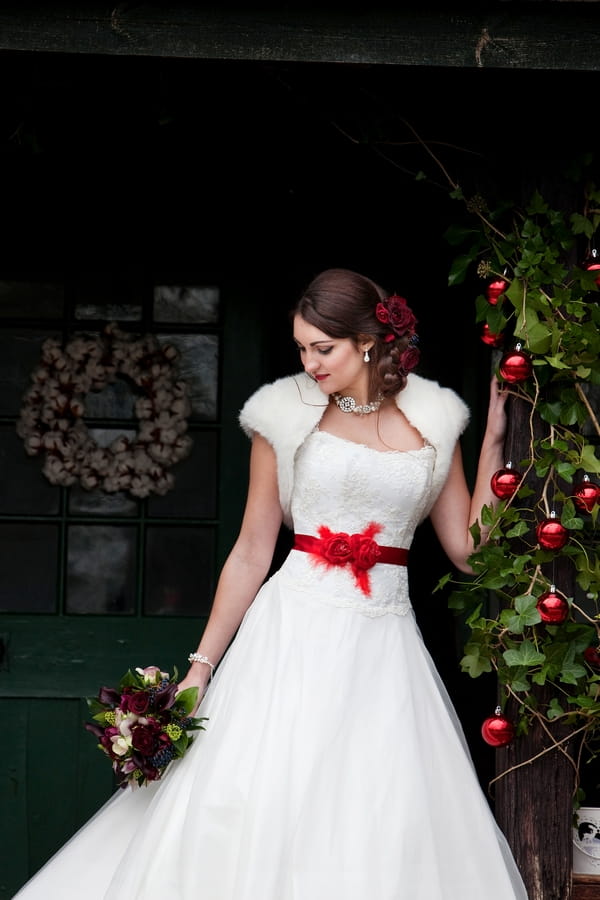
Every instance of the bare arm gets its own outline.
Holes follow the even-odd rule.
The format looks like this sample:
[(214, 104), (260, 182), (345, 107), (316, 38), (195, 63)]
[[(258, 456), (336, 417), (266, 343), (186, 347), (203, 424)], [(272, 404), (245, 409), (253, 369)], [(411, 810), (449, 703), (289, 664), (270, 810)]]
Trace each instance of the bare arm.
[[(486, 430), (483, 438), (474, 490), (471, 496), (465, 478), (460, 447), (457, 443), (446, 483), (431, 513), (431, 521), (442, 546), (450, 560), (459, 570), (468, 573), (472, 572), (466, 560), (475, 549), (469, 529), (474, 522), (481, 519), (481, 510), (484, 505), (492, 505), (498, 502), (491, 489), (490, 482), (492, 475), (504, 465), (503, 451), (506, 426), (505, 404), (507, 394), (493, 377), (491, 384)], [(482, 528), (482, 540), (486, 539), (486, 531)]]
[[(269, 570), (282, 519), (282, 513), (279, 500), (275, 453), (266, 439), (255, 434), (252, 444), (248, 493), (245, 510), (239, 535), (221, 571), (210, 615), (199, 645), (196, 651), (207, 657), (214, 665), (218, 663), (235, 633)], [(196, 662), (192, 664), (186, 676), (180, 683), (180, 689), (195, 686), (199, 687), (201, 696), (210, 677), (210, 668), (205, 664)]]

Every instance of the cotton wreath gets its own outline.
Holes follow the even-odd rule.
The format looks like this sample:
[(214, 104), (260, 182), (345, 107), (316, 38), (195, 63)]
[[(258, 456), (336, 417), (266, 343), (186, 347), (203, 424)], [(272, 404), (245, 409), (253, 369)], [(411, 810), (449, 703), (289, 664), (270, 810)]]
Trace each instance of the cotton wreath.
[[(168, 469), (190, 452), (192, 442), (186, 431), (190, 406), (185, 382), (179, 379), (174, 368), (179, 353), (172, 345), (161, 345), (154, 335), (134, 336), (122, 331), (112, 322), (100, 335), (76, 337), (64, 346), (56, 339), (48, 339), (43, 343), (40, 363), (31, 374), (32, 384), (24, 395), (17, 431), (29, 456), (45, 456), (43, 473), (53, 485), (71, 486), (77, 482), (87, 490), (98, 488), (110, 493), (124, 491), (142, 499), (152, 493), (164, 496), (174, 485), (174, 476)], [(92, 438), (84, 421), (86, 393), (100, 391), (119, 378), (129, 381), (136, 393), (135, 410), (139, 429), (131, 439), (121, 433), (108, 447), (102, 447)]]

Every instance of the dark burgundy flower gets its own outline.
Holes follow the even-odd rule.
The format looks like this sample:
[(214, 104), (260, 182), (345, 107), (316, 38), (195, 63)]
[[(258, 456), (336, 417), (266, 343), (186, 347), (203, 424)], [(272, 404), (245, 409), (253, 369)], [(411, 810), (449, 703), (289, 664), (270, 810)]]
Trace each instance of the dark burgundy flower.
[(334, 533), (327, 537), (322, 537), (322, 545), (321, 554), (328, 562), (334, 565), (344, 565), (352, 559), (352, 550), (350, 542), (350, 536), (346, 533)]
[(153, 702), (153, 709), (157, 711), (157, 712), (171, 708), (175, 702), (175, 698), (179, 689), (177, 684), (168, 684), (167, 686), (161, 689), (155, 694)]
[(409, 372), (417, 366), (420, 359), (420, 352), (418, 348), (414, 346), (409, 346), (401, 355), (399, 361), (399, 370), (405, 374)]
[(372, 538), (359, 534), (354, 534), (351, 538), (351, 543), (354, 569), (368, 569), (375, 565), (381, 553), (378, 545)]
[(100, 739), (104, 734), (105, 729), (101, 726), (94, 722), (85, 722), (84, 725), (85, 729), (92, 733), (96, 738)]
[(132, 746), (141, 753), (147, 756), (153, 754), (157, 745), (156, 735), (153, 729), (142, 725), (137, 725), (132, 729), (131, 736)]
[(158, 780), (161, 776), (160, 769), (152, 765), (142, 756), (134, 754), (132, 759), (148, 781)]
[(397, 295), (393, 295), (388, 301), (389, 323), (395, 332), (400, 336), (409, 332), (413, 332), (416, 325), (416, 317), (408, 305), (406, 299)]
[(101, 704), (114, 708), (119, 705), (121, 699), (121, 695), (117, 690), (105, 686), (100, 688), (98, 699)]
[(379, 302), (376, 306), (375, 313), (377, 319), (381, 322), (385, 324), (389, 323), (390, 319), (389, 317), (389, 313), (386, 307), (383, 302)]
[(127, 696), (127, 709), (125, 710), (136, 715), (143, 715), (148, 709), (150, 699), (149, 694), (145, 691), (137, 691)]

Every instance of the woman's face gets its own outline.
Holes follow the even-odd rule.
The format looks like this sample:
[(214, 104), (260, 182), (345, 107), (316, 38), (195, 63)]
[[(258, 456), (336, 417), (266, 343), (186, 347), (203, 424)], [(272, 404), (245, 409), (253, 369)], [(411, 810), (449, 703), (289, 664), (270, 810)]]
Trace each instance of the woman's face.
[(299, 348), (301, 361), (306, 372), (317, 381), (322, 391), (328, 395), (332, 393), (349, 394), (359, 400), (364, 397), (368, 389), (368, 380), (369, 370), (363, 359), (364, 349), (372, 342), (366, 342), (364, 347), (358, 346), (349, 338), (333, 338), (307, 322), (297, 314), (294, 319), (293, 337)]

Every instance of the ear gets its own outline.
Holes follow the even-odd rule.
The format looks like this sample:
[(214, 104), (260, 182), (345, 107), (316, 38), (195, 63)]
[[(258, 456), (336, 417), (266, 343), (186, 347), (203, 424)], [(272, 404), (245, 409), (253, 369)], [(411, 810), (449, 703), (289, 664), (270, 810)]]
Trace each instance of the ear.
[(363, 353), (366, 351), (371, 350), (375, 343), (375, 340), (371, 337), (367, 335), (362, 335), (358, 337), (357, 346), (361, 353)]

